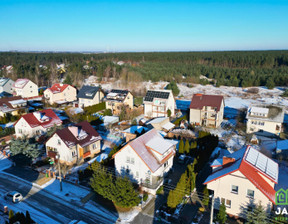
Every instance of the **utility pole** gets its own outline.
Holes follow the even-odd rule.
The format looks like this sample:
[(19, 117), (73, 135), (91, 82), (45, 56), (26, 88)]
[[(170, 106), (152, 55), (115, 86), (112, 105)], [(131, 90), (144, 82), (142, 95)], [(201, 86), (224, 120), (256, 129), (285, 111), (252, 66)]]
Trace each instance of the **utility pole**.
[(56, 158), (58, 161), (58, 170), (59, 174), (60, 188), (61, 193), (62, 191), (62, 178), (61, 173), (60, 158), (60, 154), (59, 156), (57, 153)]
[(214, 205), (214, 195), (210, 196), (212, 197), (211, 204), (210, 218), (210, 224), (213, 224), (213, 219)]

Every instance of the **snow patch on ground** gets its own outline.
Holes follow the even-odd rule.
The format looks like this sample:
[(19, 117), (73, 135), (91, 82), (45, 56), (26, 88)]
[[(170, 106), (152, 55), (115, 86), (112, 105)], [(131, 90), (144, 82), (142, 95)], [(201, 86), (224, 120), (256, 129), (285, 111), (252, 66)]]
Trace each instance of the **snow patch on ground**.
[(52, 194), (53, 194), (65, 199), (66, 200), (80, 202), (82, 198), (83, 198), (89, 194), (91, 192), (87, 190), (76, 185), (65, 182), (62, 181), (62, 191), (60, 191), (60, 184), (59, 180), (55, 179), (52, 179), (52, 180), (48, 182), (48, 184), (43, 187), (44, 189)]

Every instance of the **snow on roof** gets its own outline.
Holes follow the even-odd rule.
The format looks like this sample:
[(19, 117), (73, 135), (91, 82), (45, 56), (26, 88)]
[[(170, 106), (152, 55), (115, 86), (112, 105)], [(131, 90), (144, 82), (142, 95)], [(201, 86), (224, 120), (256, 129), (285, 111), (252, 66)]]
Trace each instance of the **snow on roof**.
[(106, 96), (109, 97), (115, 97), (119, 94), (117, 93), (111, 92)]
[(157, 137), (153, 137), (155, 138), (151, 138), (145, 145), (148, 147), (161, 154), (163, 154), (171, 148), (174, 145), (169, 142), (168, 142), (164, 140), (163, 142), (163, 138)]
[(52, 92), (54, 94), (62, 92), (69, 86), (71, 85), (65, 84), (57, 83), (55, 84), (49, 88), (44, 91), (48, 91), (48, 90)]
[(126, 133), (132, 133), (133, 134), (137, 131), (139, 133), (141, 133), (143, 129), (146, 131), (148, 130), (148, 128), (141, 126), (131, 126), (131, 127), (124, 130), (123, 132)]
[(104, 124), (113, 124), (119, 122), (119, 117), (117, 116), (104, 116), (103, 119)]
[(273, 182), (278, 182), (278, 164), (271, 159), (266, 156), (258, 151), (252, 147), (249, 147), (247, 152), (246, 155), (245, 160), (253, 165), (269, 176), (275, 181)]
[(26, 103), (28, 101), (21, 99), (18, 100), (8, 101), (11, 105), (14, 105)]
[(259, 113), (268, 114), (269, 110), (268, 108), (258, 107), (251, 107), (250, 110), (251, 113)]
[(277, 146), (275, 147), (279, 150), (288, 150), (288, 140), (279, 140), (281, 141), (277, 141)]
[(170, 130), (175, 127), (175, 124), (174, 124), (170, 122), (165, 123), (167, 124), (162, 125), (162, 128), (166, 130)]
[[(171, 148), (174, 145), (168, 141), (167, 142), (169, 143), (166, 143), (166, 139), (165, 139), (160, 135), (156, 129), (153, 129), (135, 139), (130, 142), (119, 151), (115, 154), (112, 156), (115, 157), (123, 149), (130, 146), (138, 155), (152, 172), (154, 172), (158, 170), (162, 165), (162, 163), (158, 161), (150, 150), (146, 145), (147, 143), (153, 139), (157, 140), (155, 144), (154, 141), (149, 143), (148, 145), (152, 146), (157, 151), (166, 151), (161, 149), (162, 145), (164, 145), (169, 144)], [(175, 150), (174, 152), (172, 151), (171, 155), (169, 153), (168, 156), (173, 156), (175, 154)], [(160, 149), (154, 147), (159, 147), (160, 145)]]
[(13, 85), (13, 87), (23, 89), (21, 88), (25, 88), (23, 87), (31, 80), (27, 79), (17, 79)]
[(155, 118), (146, 123), (147, 125), (150, 124), (160, 123), (163, 122), (163, 121), (168, 119), (169, 121), (169, 118), (165, 117), (157, 117), (159, 118)]
[[(284, 119), (284, 112), (285, 112), (283, 107), (279, 106), (270, 105), (265, 108), (259, 107), (252, 107), (248, 108), (248, 113), (247, 111), (246, 119), (251, 119), (265, 121), (269, 121), (274, 122), (283, 123)], [(252, 110), (254, 109), (252, 108), (256, 108), (257, 109)], [(254, 112), (252, 112), (253, 110)], [(258, 111), (260, 112), (257, 112)]]

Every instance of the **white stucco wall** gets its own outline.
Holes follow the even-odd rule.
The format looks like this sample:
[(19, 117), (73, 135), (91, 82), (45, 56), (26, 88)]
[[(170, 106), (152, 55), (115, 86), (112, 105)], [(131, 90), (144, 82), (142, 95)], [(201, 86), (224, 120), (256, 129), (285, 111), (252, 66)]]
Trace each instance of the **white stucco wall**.
[[(81, 108), (90, 106), (98, 104), (102, 102), (103, 102), (104, 96), (104, 95), (102, 91), (98, 91), (95, 95), (93, 99), (79, 98), (79, 107), (81, 107)], [(99, 100), (100, 98), (100, 102)]]
[(22, 89), (16, 88), (14, 88), (15, 91), (17, 96), (22, 96), (24, 98), (33, 97), (38, 96), (38, 86), (36, 84), (29, 80), (29, 81)]
[[(44, 132), (45, 134), (47, 130), (42, 127), (43, 126), (38, 126), (33, 128), (29, 125), (23, 117), (21, 117), (18, 122), (17, 122), (15, 126), (15, 130), (16, 138), (21, 138), (25, 136), (27, 137), (31, 137), (43, 134)], [(38, 134), (37, 132), (38, 130)]]
[[(207, 188), (214, 191), (215, 204), (215, 208), (218, 209), (221, 202), (221, 198), (231, 200), (231, 206), (230, 208), (226, 206), (226, 212), (232, 215), (237, 216), (242, 216), (246, 212), (242, 209), (245, 208), (245, 210), (250, 203), (251, 199), (247, 195), (247, 190), (249, 189), (254, 191), (254, 204), (258, 204), (261, 200), (261, 205), (267, 208), (271, 208), (272, 204), (266, 196), (253, 184), (239, 171), (233, 173), (220, 178), (207, 184)], [(232, 193), (231, 191), (232, 185), (238, 186), (238, 194)], [(274, 187), (274, 184), (271, 186)]]
[[(265, 121), (265, 120), (262, 121), (258, 119), (257, 120), (252, 118), (247, 120), (247, 127), (246, 131), (248, 134), (260, 131), (261, 130), (278, 135), (281, 133), (282, 129), (282, 123), (276, 122)], [(264, 122), (264, 125), (259, 125), (258, 122)], [(281, 128), (278, 130), (276, 130), (276, 126), (278, 125)], [(257, 124), (252, 124), (252, 120), (253, 122), (257, 122)]]

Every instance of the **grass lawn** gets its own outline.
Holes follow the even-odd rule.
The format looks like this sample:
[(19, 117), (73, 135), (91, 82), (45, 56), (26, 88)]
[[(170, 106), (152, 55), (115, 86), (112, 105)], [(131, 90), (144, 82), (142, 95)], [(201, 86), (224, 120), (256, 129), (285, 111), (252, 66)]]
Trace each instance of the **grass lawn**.
[(139, 105), (143, 104), (143, 97), (135, 97), (134, 99), (134, 103), (135, 105)]

